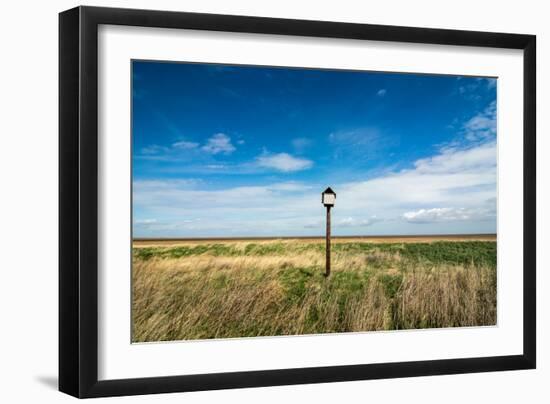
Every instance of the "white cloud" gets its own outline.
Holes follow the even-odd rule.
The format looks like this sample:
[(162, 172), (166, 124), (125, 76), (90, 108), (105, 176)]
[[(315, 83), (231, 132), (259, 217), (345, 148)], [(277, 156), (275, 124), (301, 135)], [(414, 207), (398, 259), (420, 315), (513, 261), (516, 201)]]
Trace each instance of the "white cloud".
[(336, 225), (345, 227), (346, 226), (353, 226), (356, 222), (356, 220), (351, 217), (345, 217), (336, 222)]
[[(179, 140), (168, 146), (162, 146), (154, 144), (144, 147), (140, 150), (141, 154), (137, 155), (138, 158), (152, 160), (175, 161), (181, 161), (182, 157), (198, 156), (201, 151), (211, 155), (222, 154), (230, 154), (236, 150), (235, 146), (231, 142), (231, 138), (223, 133), (217, 133), (209, 138), (201, 148), (199, 143), (187, 140)], [(245, 141), (238, 141), (239, 145)]]
[(257, 163), (259, 167), (268, 168), (274, 169), (283, 172), (291, 172), (305, 170), (310, 168), (313, 166), (313, 162), (307, 159), (295, 157), (287, 153), (280, 153), (276, 154), (265, 154), (257, 157)]
[(217, 133), (208, 139), (206, 144), (201, 148), (206, 152), (212, 154), (220, 154), (218, 153), (226, 154), (230, 154), (236, 150), (236, 149), (231, 142), (231, 138), (223, 133)]
[[(178, 180), (139, 180), (133, 182), (134, 201), (136, 206), (140, 208), (155, 207), (177, 210), (199, 208), (208, 210), (230, 206), (249, 207), (266, 207), (270, 205), (280, 205), (287, 202), (284, 195), (301, 194), (310, 189), (310, 186), (294, 181), (273, 183), (262, 186), (244, 186), (215, 190), (209, 190), (203, 189), (205, 184), (199, 179), (180, 179)], [(208, 203), (216, 204), (218, 206), (212, 206)]]
[(306, 229), (319, 229), (323, 227), (325, 223), (324, 220), (320, 219), (316, 219), (318, 220), (313, 220), (309, 222), (305, 223), (303, 227)]
[(199, 144), (195, 142), (191, 142), (182, 140), (183, 141), (179, 141), (172, 144), (172, 147), (178, 149), (193, 149), (198, 147), (200, 145)]
[(387, 94), (387, 90), (385, 89), (381, 89), (377, 91), (377, 96), (383, 97), (384, 96)]
[(359, 219), (349, 216), (351, 217), (345, 217), (338, 220), (335, 224), (336, 227), (365, 227), (373, 225), (375, 223), (380, 221), (376, 216), (370, 217), (372, 218)]
[(135, 236), (140, 237), (142, 232), (145, 231), (149, 233), (154, 233), (159, 232), (163, 233), (183, 230), (196, 228), (194, 223), (200, 221), (200, 217), (195, 219), (179, 219), (161, 222), (156, 220), (138, 220), (134, 221), (135, 228), (134, 231)]
[(367, 207), (374, 209), (396, 210), (408, 206), (420, 205), (419, 208), (456, 205), (467, 206), (480, 203), (496, 195), (496, 143), (493, 142), (465, 150), (453, 150), (428, 158), (419, 160), (415, 163), (414, 168), (400, 171), (366, 181), (342, 184), (338, 198), (341, 204), (352, 206), (356, 208)]
[(464, 124), (463, 130), (465, 138), (469, 141), (483, 141), (496, 136), (497, 126), (496, 101), (494, 101), (489, 104), (485, 110), (473, 117)]
[[(478, 77), (473, 80), (469, 80), (467, 84), (463, 84), (457, 87), (457, 91), (462, 97), (468, 100), (477, 101), (481, 100), (483, 98), (479, 91), (492, 91), (496, 87), (497, 83), (497, 78), (490, 78)], [(457, 80), (461, 80), (461, 78), (457, 76)]]
[(163, 146), (155, 145), (157, 144), (152, 144), (141, 149), (141, 153), (144, 155), (150, 156), (151, 155), (155, 155), (169, 151), (169, 148)]
[(287, 181), (289, 182), (285, 182), (277, 183), (267, 186), (268, 189), (275, 191), (296, 192), (308, 190), (312, 188), (310, 185), (306, 185), (299, 182), (293, 181)]
[(444, 208), (420, 209), (416, 211), (407, 212), (403, 214), (403, 218), (410, 223), (435, 223), (457, 221), (482, 220), (494, 217), (493, 209), (487, 208), (461, 208), (448, 207)]
[(162, 146), (154, 144), (144, 147), (140, 151), (141, 153), (134, 156), (139, 159), (146, 160), (164, 161), (168, 162), (173, 161), (181, 161), (182, 157), (186, 157), (191, 153), (195, 153), (199, 146), (199, 143), (185, 140), (180, 140), (168, 146)]
[[(332, 221), (332, 225), (335, 229), (348, 228), (364, 228), (372, 225), (376, 223), (382, 221), (375, 216), (368, 218), (358, 218), (347, 216)], [(325, 220), (319, 219), (305, 223), (303, 227), (307, 229), (323, 229), (325, 226)]]
[[(410, 169), (393, 172), (362, 181), (330, 184), (338, 195), (332, 214), (335, 234), (364, 234), (374, 231), (378, 234), (413, 234), (420, 231), (428, 233), (477, 232), (491, 232), (496, 230), (496, 143), (492, 141), (468, 149), (450, 148), (434, 156), (418, 160)], [(158, 223), (149, 225), (151, 232), (136, 235), (180, 236), (299, 235), (323, 235), (325, 212), (319, 195), (327, 184), (307, 184), (299, 182), (275, 182), (261, 186), (241, 186), (215, 190), (207, 183), (192, 179), (166, 181), (134, 181), (134, 208), (136, 220), (158, 219)], [(303, 169), (312, 165), (282, 152), (280, 155), (262, 155), (264, 166), (278, 171)], [(160, 224), (180, 223), (169, 230)], [(199, 217), (201, 221), (189, 222), (184, 221)], [(372, 226), (376, 221), (383, 221), (384, 225)], [(422, 220), (427, 224), (418, 226)], [(253, 163), (259, 165), (259, 159)]]
[[(134, 181), (134, 220), (142, 220), (152, 217), (159, 218), (157, 223), (136, 227), (136, 237), (151, 235), (161, 236), (180, 235), (226, 236), (235, 235), (286, 235), (289, 229), (303, 229), (303, 224), (322, 217), (322, 207), (318, 193), (311, 190), (309, 185), (296, 182), (281, 182), (258, 186), (244, 186), (222, 189), (205, 189), (208, 184), (201, 184), (201, 188), (194, 185), (201, 182), (192, 179), (180, 180)], [(201, 217), (200, 221), (189, 221)]]
[(146, 225), (155, 223), (158, 221), (155, 219), (143, 219), (139, 220), (135, 220), (134, 223), (137, 225)]
[(496, 142), (490, 142), (479, 146), (466, 149), (448, 148), (444, 149), (441, 153), (435, 156), (418, 160), (414, 163), (415, 169), (418, 173), (432, 174), (437, 173), (442, 173), (446, 174), (470, 172), (474, 170), (481, 172), (485, 169), (489, 169), (496, 166)]

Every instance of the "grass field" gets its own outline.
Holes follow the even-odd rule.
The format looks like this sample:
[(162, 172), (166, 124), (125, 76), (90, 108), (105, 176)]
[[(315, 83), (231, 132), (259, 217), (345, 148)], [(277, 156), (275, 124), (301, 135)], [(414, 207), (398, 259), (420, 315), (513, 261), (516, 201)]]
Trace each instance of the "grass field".
[(449, 238), (438, 242), (436, 238), (387, 239), (335, 239), (332, 248), (332, 275), (324, 278), (325, 247), (323, 239), (245, 240), (135, 241), (133, 251), (133, 342), (285, 335), (490, 325), (496, 324), (496, 240), (488, 236), (477, 239), (470, 237)]

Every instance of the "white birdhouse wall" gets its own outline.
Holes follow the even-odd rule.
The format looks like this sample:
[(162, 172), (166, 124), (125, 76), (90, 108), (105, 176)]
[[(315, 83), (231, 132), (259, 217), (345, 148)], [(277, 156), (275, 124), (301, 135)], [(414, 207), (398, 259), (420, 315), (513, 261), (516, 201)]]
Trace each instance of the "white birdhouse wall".
[(324, 204), (328, 204), (333, 205), (335, 202), (335, 195), (333, 194), (324, 194), (323, 197), (323, 202)]

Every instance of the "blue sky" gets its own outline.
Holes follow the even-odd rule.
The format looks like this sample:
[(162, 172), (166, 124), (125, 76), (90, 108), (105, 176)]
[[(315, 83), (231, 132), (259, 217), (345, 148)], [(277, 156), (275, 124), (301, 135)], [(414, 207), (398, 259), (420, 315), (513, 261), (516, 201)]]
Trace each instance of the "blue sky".
[(496, 233), (496, 79), (452, 76), (385, 73), (374, 72), (134, 61), (132, 65), (133, 229), (135, 237), (210, 237), (324, 235), (324, 209), (320, 201), (320, 192), (330, 185), (338, 194), (333, 212), (333, 235)]

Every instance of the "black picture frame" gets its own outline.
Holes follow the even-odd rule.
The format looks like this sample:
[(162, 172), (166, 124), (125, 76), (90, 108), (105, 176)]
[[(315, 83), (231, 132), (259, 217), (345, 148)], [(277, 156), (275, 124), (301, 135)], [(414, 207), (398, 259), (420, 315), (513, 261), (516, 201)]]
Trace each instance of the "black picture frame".
[[(79, 398), (284, 385), (495, 371), (535, 368), (536, 364), (536, 144), (536, 36), (528, 35), (450, 30), (239, 16), (109, 8), (77, 7), (59, 14), (59, 355), (59, 390)], [(523, 238), (523, 353), (519, 355), (472, 358), (255, 371), (98, 381), (98, 372), (98, 83), (98, 28), (100, 24), (235, 32), (350, 39), (517, 49), (523, 50), (524, 69), (523, 110), (524, 173), (523, 208), (524, 229)]]

